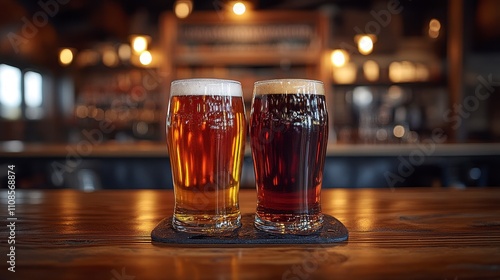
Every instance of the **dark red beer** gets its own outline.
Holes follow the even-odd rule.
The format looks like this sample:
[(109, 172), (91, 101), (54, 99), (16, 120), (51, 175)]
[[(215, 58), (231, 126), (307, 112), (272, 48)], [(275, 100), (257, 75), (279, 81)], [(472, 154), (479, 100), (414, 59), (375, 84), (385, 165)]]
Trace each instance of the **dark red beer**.
[(282, 83), (266, 89), (256, 89), (251, 112), (250, 129), (252, 152), (254, 162), (258, 200), (256, 216), (256, 226), (267, 231), (286, 233), (307, 233), (321, 228), (322, 218), (320, 200), (324, 164), (328, 134), (328, 117), (323, 87), (316, 86), (296, 87), (304, 83), (321, 82), (304, 80), (283, 80), (290, 81), (285, 83), (283, 93), (276, 93), (283, 87)]

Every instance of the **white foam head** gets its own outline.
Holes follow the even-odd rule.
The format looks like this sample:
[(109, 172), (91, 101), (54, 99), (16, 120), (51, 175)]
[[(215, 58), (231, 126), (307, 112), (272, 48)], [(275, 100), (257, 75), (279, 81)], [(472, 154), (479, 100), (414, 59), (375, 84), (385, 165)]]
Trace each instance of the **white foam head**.
[(254, 95), (275, 94), (309, 94), (324, 95), (324, 87), (323, 82), (317, 80), (299, 79), (276, 79), (272, 80), (266, 80), (255, 82), (254, 87)]
[(242, 92), (241, 83), (237, 81), (232, 80), (216, 79), (186, 79), (182, 80), (174, 80), (171, 84), (170, 96), (202, 95), (231, 96), (235, 96), (242, 97)]

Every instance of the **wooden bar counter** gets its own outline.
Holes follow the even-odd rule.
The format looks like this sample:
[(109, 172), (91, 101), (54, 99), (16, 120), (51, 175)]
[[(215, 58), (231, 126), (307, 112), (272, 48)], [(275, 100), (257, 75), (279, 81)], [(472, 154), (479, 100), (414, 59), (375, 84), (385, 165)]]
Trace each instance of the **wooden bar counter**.
[[(15, 211), (15, 273), (8, 271), (8, 256), (11, 245), (7, 244), (10, 229), (2, 225), (1, 255), (3, 264), (0, 279), (189, 279), (500, 279), (500, 188), (492, 188), (457, 190), (448, 189), (419, 188), (415, 189), (324, 189), (322, 195), (323, 211), (336, 217), (346, 225), (350, 233), (349, 240), (335, 245), (215, 246), (186, 246), (151, 243), (150, 232), (161, 219), (172, 214), (174, 192), (165, 190), (101, 191), (87, 193), (73, 190), (17, 190)], [(255, 208), (256, 195), (254, 190), (242, 190), (240, 194), (241, 213), (252, 213)], [(1, 192), (1, 216), (5, 224), (9, 224), (7, 208), (7, 189)]]

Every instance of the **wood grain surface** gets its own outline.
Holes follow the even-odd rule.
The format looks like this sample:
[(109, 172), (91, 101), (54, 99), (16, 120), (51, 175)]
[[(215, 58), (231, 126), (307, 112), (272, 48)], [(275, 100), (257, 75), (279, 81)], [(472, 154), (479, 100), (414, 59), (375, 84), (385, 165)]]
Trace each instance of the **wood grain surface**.
[[(16, 191), (16, 273), (9, 272), (7, 262), (9, 229), (1, 225), (0, 256), (1, 264), (0, 279), (189, 279), (450, 279), (500, 279), (500, 188), (458, 190), (422, 188), (418, 189), (327, 189), (322, 192), (323, 211), (334, 216), (345, 224), (349, 230), (349, 240), (336, 245), (314, 245), (204, 246), (168, 245), (151, 243), (150, 232), (162, 218), (172, 214), (173, 204), (173, 192), (151, 190), (82, 192), (70, 190)], [(242, 213), (252, 213), (255, 209), (256, 191), (244, 190), (240, 192), (240, 205)], [(1, 202), (0, 219), (7, 225), (7, 189), (0, 192)]]

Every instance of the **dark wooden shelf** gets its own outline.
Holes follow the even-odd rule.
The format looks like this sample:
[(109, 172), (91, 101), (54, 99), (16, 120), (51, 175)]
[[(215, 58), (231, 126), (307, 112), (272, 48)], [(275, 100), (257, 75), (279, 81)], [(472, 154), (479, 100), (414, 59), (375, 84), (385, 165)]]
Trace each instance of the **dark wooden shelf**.
[(174, 63), (178, 66), (188, 65), (207, 66), (229, 66), (233, 65), (246, 66), (278, 66), (282, 63), (285, 62), (292, 65), (311, 65), (315, 66), (318, 62), (318, 54), (322, 50), (317, 50), (313, 52), (310, 50), (282, 51), (278, 52), (274, 51), (267, 51), (257, 52), (253, 51), (249, 52), (243, 51), (188, 51), (179, 51), (174, 58)]

